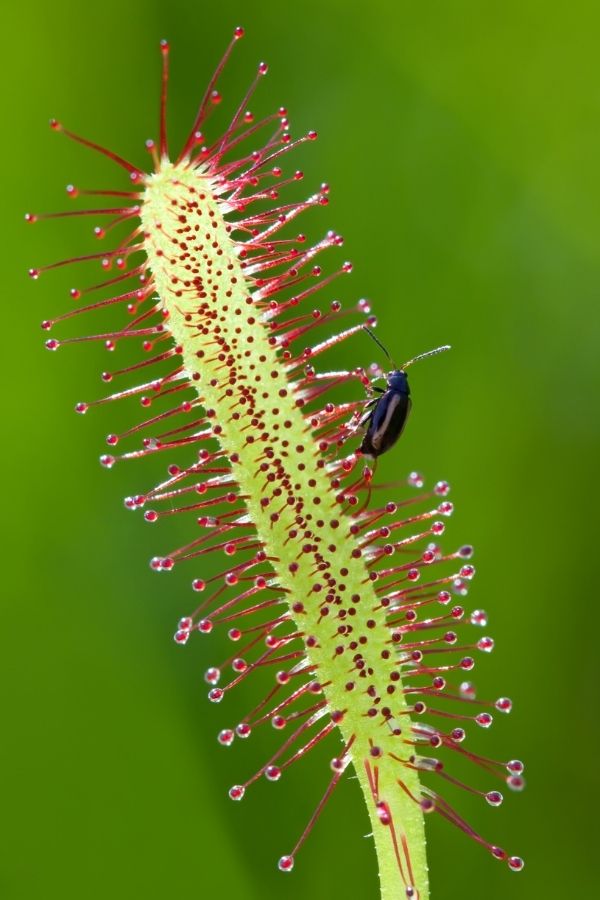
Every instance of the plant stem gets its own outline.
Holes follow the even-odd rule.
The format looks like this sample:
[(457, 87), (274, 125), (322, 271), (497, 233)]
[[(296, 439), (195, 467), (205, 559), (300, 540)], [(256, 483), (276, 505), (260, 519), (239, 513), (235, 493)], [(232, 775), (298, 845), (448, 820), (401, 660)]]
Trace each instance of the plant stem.
[[(428, 892), (423, 820), (418, 773), (407, 758), (414, 752), (410, 718), (385, 613), (356, 538), (348, 530), (352, 520), (339, 505), (320, 452), (316, 448), (282, 359), (277, 353), (261, 315), (248, 304), (248, 287), (230, 230), (212, 193), (210, 181), (196, 170), (164, 162), (162, 169), (148, 179), (141, 215), (148, 257), (170, 330), (181, 351), (182, 362), (211, 418), (215, 435), (229, 458), (250, 518), (285, 595), (298, 630), (305, 637), (306, 659), (302, 664), (322, 686), (330, 716), (335, 714), (345, 744), (352, 740), (351, 756), (370, 814), (380, 870), (383, 900), (411, 897), (427, 900)], [(328, 555), (326, 571), (341, 580), (355, 636), (360, 637), (361, 669), (346, 646), (339, 652), (338, 620), (324, 611), (326, 575), (315, 566), (315, 557), (289, 536), (298, 519), (298, 509), (270, 495), (260, 468), (264, 447), (277, 447), (285, 477), (293, 480), (295, 493)], [(211, 295), (219, 336), (227, 339), (234, 363), (236, 383), (258, 387), (264, 412), (255, 434), (235, 424), (240, 394), (224, 391), (224, 362), (209, 327), (203, 330), (194, 291), (180, 288), (190, 282), (190, 270)], [(181, 239), (173, 240), (178, 227), (192, 215), (200, 217), (202, 254), (179, 253)], [(391, 821), (383, 825), (379, 814), (384, 804)], [(382, 718), (381, 711), (388, 703), (393, 712)]]

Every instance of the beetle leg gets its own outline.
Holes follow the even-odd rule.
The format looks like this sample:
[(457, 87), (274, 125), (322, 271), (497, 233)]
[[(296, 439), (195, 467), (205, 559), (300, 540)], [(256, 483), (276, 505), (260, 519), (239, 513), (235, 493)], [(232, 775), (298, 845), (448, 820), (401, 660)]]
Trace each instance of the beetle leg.
[(370, 397), (374, 391), (380, 394), (385, 393), (385, 389), (380, 388), (376, 386), (373, 382), (380, 379), (384, 376), (377, 376), (373, 379), (365, 386), (365, 390)]
[(357, 423), (355, 429), (363, 427), (372, 415), (373, 409), (379, 401), (380, 397), (373, 397), (364, 404), (362, 414), (358, 418)]
[(363, 427), (370, 419), (373, 413), (373, 409), (368, 408), (374, 406), (377, 402), (377, 398), (376, 398), (365, 405), (365, 410), (363, 414), (359, 420), (356, 427), (359, 428)]
[(367, 402), (363, 408), (363, 413), (355, 412), (346, 426), (348, 433), (347, 437), (344, 440), (349, 438), (359, 430), (363, 428), (370, 418), (372, 414), (370, 407), (372, 407), (377, 403), (379, 398), (373, 398)]

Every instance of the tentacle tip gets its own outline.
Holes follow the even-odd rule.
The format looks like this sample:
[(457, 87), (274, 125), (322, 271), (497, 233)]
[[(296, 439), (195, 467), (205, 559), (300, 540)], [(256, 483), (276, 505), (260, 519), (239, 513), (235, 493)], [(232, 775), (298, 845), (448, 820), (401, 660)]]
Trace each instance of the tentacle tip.
[(229, 793), (229, 798), (236, 801), (240, 801), (243, 799), (245, 792), (245, 788), (241, 785), (235, 785), (230, 788)]

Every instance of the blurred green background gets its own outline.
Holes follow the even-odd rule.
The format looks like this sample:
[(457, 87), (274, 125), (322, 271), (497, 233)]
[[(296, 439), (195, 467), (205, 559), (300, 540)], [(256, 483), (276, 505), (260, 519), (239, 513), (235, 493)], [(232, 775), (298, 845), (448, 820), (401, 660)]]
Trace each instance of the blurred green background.
[[(444, 822), (429, 821), (433, 898), (556, 898), (590, 896), (595, 871), (597, 683), (598, 358), (600, 267), (600, 72), (598, 60), (600, 8), (596, 2), (372, 2), (143, 2), (9, 4), (4, 10), (3, 151), (4, 402), (11, 420), (4, 437), (3, 709), (0, 893), (7, 900), (114, 898), (377, 898), (376, 868), (362, 798), (350, 780), (333, 799), (289, 878), (278, 874), (274, 861), (294, 844), (324, 786), (323, 756), (305, 760), (278, 785), (259, 785), (240, 806), (229, 803), (225, 790), (266, 760), (260, 737), (225, 752), (214, 741), (218, 728), (235, 723), (255, 696), (251, 688), (217, 708), (207, 703), (201, 673), (222, 654), (218, 636), (180, 649), (170, 640), (176, 618), (189, 610), (191, 568), (160, 578), (149, 571), (147, 559), (187, 538), (184, 523), (150, 531), (119, 502), (152, 483), (152, 466), (119, 466), (109, 474), (97, 466), (105, 434), (129, 419), (125, 410), (103, 410), (82, 419), (71, 412), (74, 402), (101, 395), (98, 372), (107, 365), (104, 349), (72, 348), (48, 355), (38, 321), (68, 308), (67, 289), (91, 276), (60, 270), (32, 283), (25, 274), (27, 267), (94, 249), (90, 221), (22, 225), (22, 212), (65, 208), (64, 184), (111, 187), (124, 182), (104, 160), (48, 132), (46, 120), (55, 115), (74, 129), (144, 164), (143, 140), (156, 133), (160, 37), (172, 41), (171, 126), (180, 139), (234, 24), (248, 29), (223, 84), (228, 112), (263, 57), (272, 68), (253, 107), (257, 113), (287, 104), (295, 134), (314, 126), (320, 141), (299, 151), (288, 165), (304, 169), (309, 190), (325, 178), (332, 183), (331, 205), (302, 224), (316, 238), (331, 226), (343, 233), (355, 273), (327, 295), (372, 298), (389, 350), (399, 359), (449, 341), (453, 354), (415, 367), (412, 378), (415, 412), (400, 445), (381, 462), (384, 481), (416, 469), (451, 481), (456, 511), (449, 542), (474, 542), (478, 572), (471, 598), (489, 611), (498, 650), (476, 672), (481, 694), (513, 696), (516, 709), (484, 736), (491, 755), (525, 759), (529, 789), (494, 812), (474, 796), (461, 798), (460, 811), (486, 835), (527, 858), (524, 874), (515, 876)], [(376, 349), (357, 338), (337, 356), (352, 365), (378, 357)]]

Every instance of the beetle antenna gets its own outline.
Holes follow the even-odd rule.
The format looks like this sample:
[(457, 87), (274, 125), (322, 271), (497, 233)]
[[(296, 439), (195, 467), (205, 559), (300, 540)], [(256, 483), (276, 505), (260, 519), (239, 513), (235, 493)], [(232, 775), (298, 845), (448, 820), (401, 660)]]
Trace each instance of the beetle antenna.
[(374, 341), (381, 349), (391, 363), (394, 369), (398, 368), (385, 347), (371, 330), (365, 325), (362, 325), (363, 329)]
[(439, 347), (421, 354), (413, 358), (407, 362), (401, 367), (401, 371), (403, 371), (417, 361), (446, 351), (451, 349), (451, 345), (444, 345)]

